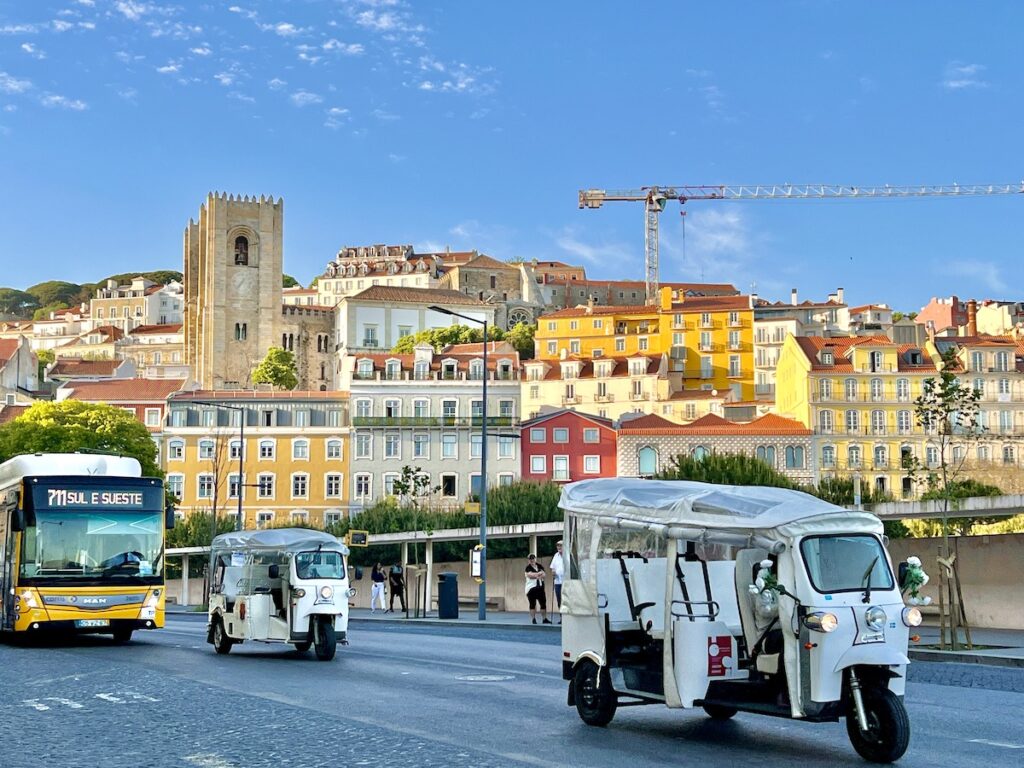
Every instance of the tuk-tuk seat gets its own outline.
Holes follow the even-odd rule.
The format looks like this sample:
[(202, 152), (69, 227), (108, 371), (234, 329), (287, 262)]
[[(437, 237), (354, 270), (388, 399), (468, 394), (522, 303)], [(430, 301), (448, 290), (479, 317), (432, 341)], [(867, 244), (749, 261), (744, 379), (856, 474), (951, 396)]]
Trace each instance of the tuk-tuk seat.
[(758, 548), (739, 550), (736, 556), (735, 567), (735, 585), (743, 633), (748, 651), (753, 658), (756, 669), (764, 674), (776, 674), (779, 668), (779, 653), (756, 652), (757, 646), (763, 635), (771, 630), (771, 622), (759, 620), (754, 607), (755, 595), (750, 594), (749, 587), (754, 581), (761, 561), (768, 558), (768, 551)]
[(664, 638), (664, 609), (665, 575), (666, 559), (656, 558), (644, 563), (636, 563), (629, 571), (630, 590), (635, 602), (634, 613), (642, 628), (654, 638)]
[(635, 629), (637, 625), (631, 612), (625, 589), (625, 583), (621, 575), (618, 559), (604, 558), (599, 558), (596, 562), (598, 589), (598, 609), (600, 613), (607, 615), (609, 631), (625, 631)]

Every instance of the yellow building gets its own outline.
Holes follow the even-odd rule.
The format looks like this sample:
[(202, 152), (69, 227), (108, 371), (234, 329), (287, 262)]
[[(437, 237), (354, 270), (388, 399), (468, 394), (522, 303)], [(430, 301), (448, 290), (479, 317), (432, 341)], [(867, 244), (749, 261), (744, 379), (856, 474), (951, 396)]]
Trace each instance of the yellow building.
[[(168, 399), (163, 458), (167, 487), (180, 501), (178, 508), (183, 514), (216, 509), (217, 514), (237, 518), (240, 491), (245, 528), (311, 524), (320, 525), (336, 522), (349, 514), (349, 430), (348, 393), (333, 392), (257, 392), (249, 391), (181, 391)], [(244, 448), (240, 438), (242, 417), (245, 421)], [(240, 454), (244, 470), (239, 488)]]
[(925, 348), (896, 344), (884, 336), (833, 338), (789, 336), (784, 343), (777, 367), (776, 409), (781, 415), (793, 417), (815, 431), (816, 460), (822, 476), (859, 474), (877, 491), (905, 498), (916, 496), (922, 490), (903, 468), (904, 456), (916, 456), (926, 467), (940, 464), (939, 443), (916, 422), (914, 400), (921, 395), (924, 380), (938, 376), (937, 363)]
[[(691, 420), (714, 411), (710, 404), (718, 398), (731, 402), (747, 402), (754, 398), (753, 331), (753, 310), (748, 296), (691, 296), (666, 286), (660, 292), (658, 305), (616, 306), (595, 306), (593, 302), (541, 316), (536, 334), (537, 364), (528, 365), (523, 400), (526, 414), (540, 407), (559, 408), (571, 405), (572, 399), (582, 395), (584, 410), (613, 418), (626, 411), (641, 410), (678, 420)], [(579, 363), (582, 378), (607, 378), (610, 387), (615, 376), (597, 376), (601, 359), (616, 362), (613, 371), (640, 365), (628, 362), (634, 358), (658, 360), (659, 384), (634, 384), (627, 375), (625, 391), (615, 393), (617, 406), (602, 408), (600, 399), (586, 409), (587, 390), (566, 394), (567, 390), (542, 383), (566, 377), (566, 368)], [(673, 395), (679, 396), (690, 401), (684, 406), (674, 401)], [(656, 403), (649, 407), (630, 407), (635, 402)], [(530, 385), (529, 376), (535, 376), (536, 384)], [(624, 405), (620, 399), (623, 394), (628, 398)], [(531, 396), (537, 386), (537, 399)]]

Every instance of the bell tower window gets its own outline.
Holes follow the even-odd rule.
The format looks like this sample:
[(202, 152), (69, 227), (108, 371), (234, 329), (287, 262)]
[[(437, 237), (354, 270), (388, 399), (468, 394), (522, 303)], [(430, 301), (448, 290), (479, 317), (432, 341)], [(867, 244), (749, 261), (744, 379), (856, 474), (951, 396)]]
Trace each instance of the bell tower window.
[(239, 236), (235, 238), (234, 249), (234, 261), (235, 265), (242, 265), (244, 266), (249, 264), (249, 243), (247, 238), (243, 236)]

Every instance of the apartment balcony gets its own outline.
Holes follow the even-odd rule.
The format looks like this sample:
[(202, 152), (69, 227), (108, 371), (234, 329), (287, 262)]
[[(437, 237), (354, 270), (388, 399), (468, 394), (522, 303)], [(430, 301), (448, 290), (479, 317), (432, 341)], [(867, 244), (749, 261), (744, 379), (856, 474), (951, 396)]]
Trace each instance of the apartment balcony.
[(615, 402), (615, 394), (607, 394), (601, 395), (599, 394), (594, 397), (595, 402), (606, 403)]
[(815, 434), (857, 437), (903, 437), (920, 436), (926, 434), (922, 429), (900, 429), (892, 430), (887, 427), (881, 428), (874, 428), (865, 426), (850, 428), (844, 426), (828, 428), (820, 426), (815, 428)]
[(649, 399), (649, 393), (645, 392), (641, 392), (639, 393), (635, 392), (631, 392), (630, 397), (631, 401), (644, 401)]
[(687, 322), (685, 320), (677, 322), (673, 321), (670, 327), (674, 330), (689, 330), (693, 329), (693, 324)]
[(728, 327), (733, 328), (740, 328), (744, 327), (744, 323), (742, 318), (738, 318), (736, 319), (730, 319), (728, 323)]
[(810, 397), (811, 402), (824, 403), (873, 403), (881, 405), (908, 404), (912, 403), (912, 399), (908, 396), (900, 396), (889, 393), (874, 394), (866, 393), (847, 394), (841, 390), (828, 395), (823, 395), (819, 392), (812, 393)]
[(361, 344), (361, 348), (374, 349), (379, 347), (379, 343), (377, 339), (364, 338)]
[[(483, 425), (483, 417), (453, 417), (449, 416), (425, 417), (391, 417), (385, 416), (375, 417), (357, 416), (352, 418), (352, 426), (359, 428), (375, 427), (396, 428), (404, 427), (415, 428), (456, 427), (478, 427)], [(488, 426), (505, 427), (513, 427), (518, 425), (518, 418), (511, 416), (488, 416), (487, 421)]]
[(573, 405), (580, 404), (582, 400), (581, 396), (577, 395), (571, 396), (563, 396), (561, 399), (562, 405)]
[[(355, 370), (353, 374), (353, 380), (360, 381), (375, 381), (398, 382), (421, 381), (467, 381), (478, 382), (483, 380), (483, 375), (472, 375), (464, 371), (430, 371), (426, 373), (419, 373), (407, 371), (391, 372), (378, 370), (374, 371), (363, 371)], [(520, 375), (518, 371), (502, 372), (491, 371), (488, 376), (488, 381), (497, 382), (510, 381), (520, 381)], [(538, 381), (541, 379), (530, 379), (530, 381)]]
[(760, 396), (771, 396), (775, 394), (776, 388), (776, 384), (755, 384), (755, 395)]
[(714, 352), (716, 348), (715, 344), (710, 342), (706, 343), (698, 343), (698, 350), (702, 352)]

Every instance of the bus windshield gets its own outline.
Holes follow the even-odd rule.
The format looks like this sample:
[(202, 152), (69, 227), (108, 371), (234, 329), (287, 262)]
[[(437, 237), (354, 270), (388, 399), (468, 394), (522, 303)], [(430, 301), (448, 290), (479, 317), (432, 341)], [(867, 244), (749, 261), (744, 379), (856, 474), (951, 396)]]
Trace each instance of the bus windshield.
[(103, 511), (39, 510), (35, 516), (35, 525), (26, 527), (20, 564), (20, 581), (26, 584), (64, 583), (129, 582), (151, 584), (161, 583), (163, 571), (163, 517), (160, 512), (140, 511)]

